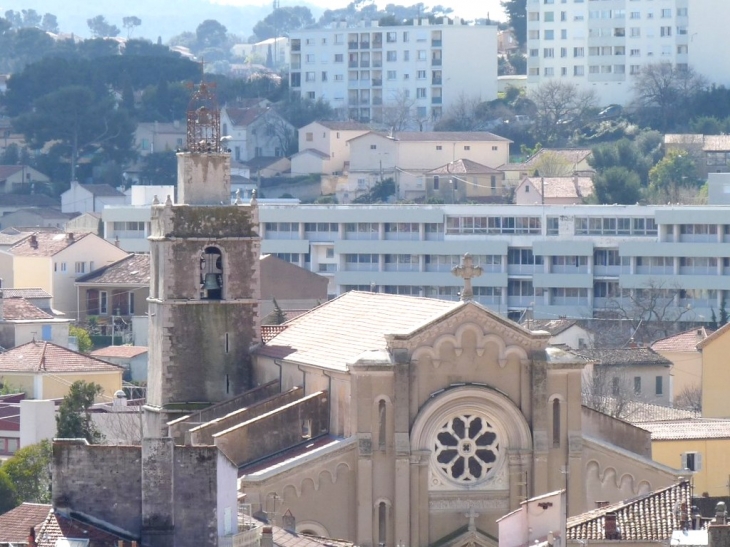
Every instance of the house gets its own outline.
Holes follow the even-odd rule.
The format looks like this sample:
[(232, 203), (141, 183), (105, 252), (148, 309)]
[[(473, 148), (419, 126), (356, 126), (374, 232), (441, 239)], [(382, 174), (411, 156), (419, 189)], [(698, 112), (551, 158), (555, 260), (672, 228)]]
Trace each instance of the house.
[(92, 351), (89, 355), (120, 366), (125, 369), (124, 378), (126, 381), (137, 382), (146, 382), (147, 378), (148, 356), (148, 348), (143, 346), (122, 345), (120, 346), (110, 346)]
[(49, 341), (65, 347), (68, 345), (69, 327), (70, 319), (59, 318), (41, 309), (22, 297), (6, 297), (4, 289), (0, 294), (0, 347), (8, 349), (36, 340)]
[(637, 400), (670, 406), (672, 402), (671, 370), (672, 362), (649, 348), (630, 347), (626, 348), (602, 349), (583, 349), (578, 352), (592, 363), (586, 366), (583, 382), (591, 387), (591, 395), (599, 397), (619, 397), (625, 401)]
[(101, 213), (106, 206), (115, 205), (124, 205), (126, 202), (126, 197), (123, 193), (107, 184), (81, 184), (76, 181), (72, 181), (69, 189), (61, 194), (61, 199), (62, 203), (61, 208), (62, 212), (71, 213), (75, 212), (80, 213), (92, 212)]
[(22, 209), (29, 208), (60, 208), (61, 204), (58, 199), (42, 194), (6, 194), (0, 193), (0, 216)]
[(328, 279), (275, 256), (271, 255), (266, 255), (260, 258), (261, 278), (261, 305), (260, 312), (262, 318), (270, 314), (274, 309), (274, 299), (282, 310), (310, 309), (327, 300), (328, 288)]
[(705, 181), (710, 173), (725, 173), (730, 172), (730, 137), (726, 135), (679, 134), (678, 134), (665, 134), (664, 139), (664, 150), (686, 150), (693, 158), (700, 178)]
[(57, 209), (51, 208), (29, 208), (27, 209), (21, 209), (7, 214), (0, 217), (0, 229), (4, 229), (12, 227), (21, 227), (25, 228), (32, 227), (52, 227), (64, 230), (67, 223), (70, 219), (74, 217), (74, 213), (64, 213)]
[(39, 504), (26, 502), (5, 513), (0, 514), (0, 547), (11, 547), (15, 545), (28, 545), (28, 541), (31, 530), (36, 531), (47, 518), (53, 507), (49, 504)]
[(237, 43), (232, 46), (230, 52), (232, 56), (236, 57), (245, 58), (248, 63), (264, 64), (269, 68), (283, 67), (289, 64), (289, 56), (290, 50), (288, 37), (279, 36), (275, 38), (271, 38), (251, 44), (247, 43)]
[[(458, 159), (430, 171), (426, 172), (427, 181), (425, 198), (437, 197), (446, 202), (457, 202), (464, 201), (488, 203), (494, 203), (505, 202), (507, 189), (504, 184), (504, 172), (467, 159)], [(408, 199), (409, 189), (401, 182), (401, 194)]]
[(149, 249), (147, 238), (150, 233), (150, 207), (156, 199), (160, 202), (164, 202), (169, 195), (172, 200), (175, 196), (175, 185), (134, 185), (127, 189), (129, 204), (118, 206), (114, 205), (105, 207), (102, 213), (103, 233), (106, 240), (129, 252), (145, 252)]
[(159, 122), (142, 122), (138, 123), (134, 135), (134, 145), (135, 149), (140, 156), (145, 156), (149, 154), (170, 151), (174, 151), (183, 148), (186, 135), (186, 126), (177, 121), (171, 123)]
[(263, 157), (283, 157), (288, 155), (290, 150), (296, 142), (296, 128), (283, 118), (271, 107), (254, 106), (242, 108), (227, 106), (221, 110), (221, 126), (222, 136), (231, 138), (224, 144), (231, 152), (233, 161), (247, 163), (254, 158)]
[(727, 357), (730, 353), (730, 323), (727, 323), (701, 341), (697, 343), (697, 349), (701, 352), (702, 360), (702, 416), (706, 418), (730, 418), (730, 399), (727, 395), (730, 384), (730, 371), (726, 365)]
[(101, 217), (101, 213), (93, 212), (87, 212), (76, 216), (66, 222), (64, 231), (76, 233), (92, 233), (101, 236), (103, 236)]
[(580, 204), (585, 202), (595, 193), (592, 177), (566, 176), (567, 177), (526, 177), (515, 187), (514, 203), (518, 205), (542, 204), (549, 205), (561, 205)]
[(706, 327), (701, 326), (655, 341), (649, 347), (673, 363), (671, 371), (672, 381), (673, 400), (678, 404), (678, 397), (683, 393), (686, 397), (693, 393), (701, 398), (696, 401), (701, 405), (702, 374), (703, 376), (702, 354), (697, 345), (711, 335), (714, 331)]
[(44, 341), (31, 341), (0, 354), (0, 381), (5, 382), (23, 391), (32, 399), (55, 399), (64, 397), (72, 383), (78, 380), (97, 383), (104, 389), (98, 400), (111, 399), (114, 393), (122, 388), (122, 367), (76, 352), (56, 344)]
[(78, 321), (87, 322), (90, 316), (96, 317), (103, 334), (110, 334), (111, 318), (115, 317), (129, 322), (132, 316), (146, 314), (150, 283), (150, 258), (148, 254), (129, 254), (117, 261), (99, 268), (79, 277), (75, 280), (78, 302), (83, 303), (79, 308)]
[(369, 126), (357, 122), (323, 121), (314, 121), (298, 130), (298, 152), (291, 157), (292, 164), (291, 169), (294, 175), (315, 173), (332, 175), (344, 172), (346, 164), (350, 161), (350, 149), (347, 141), (369, 132)]
[(24, 240), (7, 250), (0, 250), (0, 272), (5, 284), (17, 288), (39, 287), (53, 296), (52, 307), (75, 318), (78, 313), (78, 305), (74, 283), (77, 277), (98, 268), (126, 257), (128, 253), (109, 242), (93, 234), (53, 233), (39, 232)]
[[(499, 533), (499, 547), (519, 547), (531, 545), (545, 545), (558, 544), (565, 545), (566, 529), (565, 531), (566, 500), (565, 489), (531, 498), (521, 502), (519, 508), (498, 519)], [(483, 544), (491, 543), (488, 538), (479, 538)], [(475, 528), (474, 535), (479, 532)]]
[(50, 182), (50, 178), (29, 165), (0, 165), (0, 193), (12, 193), (25, 190), (29, 191), (34, 183), (46, 184)]
[[(0, 395), (0, 465), (5, 458), (13, 455), (20, 447), (20, 402), (26, 397), (24, 392)], [(1, 380), (0, 383), (5, 391), (16, 391), (12, 385), (5, 385)], [(0, 532), (0, 545), (2, 545), (2, 536)], [(2, 522), (0, 515), (0, 525)]]
[(538, 320), (530, 319), (525, 322), (525, 326), (531, 330), (536, 331), (545, 331), (549, 332), (551, 336), (550, 341), (551, 345), (564, 345), (573, 349), (580, 350), (593, 347), (593, 333), (574, 320), (560, 318), (562, 319), (544, 320)]
[(508, 161), (510, 140), (487, 132), (399, 132), (392, 135), (374, 132), (368, 132), (349, 140), (350, 160), (347, 189), (351, 196), (365, 191), (384, 178), (394, 178), (397, 189), (403, 186), (400, 179), (400, 171), (438, 169), (458, 159), (469, 160), (485, 166), (499, 166)]
[(33, 305), (54, 316), (59, 315), (57, 311), (51, 307), (52, 295), (40, 288), (35, 287), (27, 288), (2, 287), (2, 292), (3, 296), (8, 299), (15, 298), (21, 298), (29, 302)]
[(696, 418), (645, 422), (635, 422), (635, 425), (651, 432), (652, 458), (661, 464), (682, 469), (691, 476), (695, 493), (704, 497), (723, 496), (727, 495), (728, 487), (724, 479), (730, 476), (730, 462), (726, 457), (730, 450), (730, 419)]
[(289, 158), (285, 157), (280, 157), (261, 156), (252, 158), (245, 162), (245, 166), (249, 169), (251, 179), (255, 180), (258, 184), (261, 178), (267, 178), (280, 176), (291, 172), (291, 162)]
[(498, 167), (505, 172), (506, 183), (514, 187), (518, 185), (525, 177), (541, 176), (550, 177), (562, 177), (592, 173), (593, 170), (589, 163), (589, 159), (592, 153), (591, 149), (553, 148), (542, 148), (522, 163), (506, 163)]

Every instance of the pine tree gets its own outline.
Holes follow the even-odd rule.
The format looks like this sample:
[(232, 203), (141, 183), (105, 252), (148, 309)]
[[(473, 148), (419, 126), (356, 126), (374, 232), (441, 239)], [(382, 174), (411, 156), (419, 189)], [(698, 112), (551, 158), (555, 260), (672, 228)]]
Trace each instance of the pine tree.
[(725, 299), (723, 298), (721, 302), (721, 304), (719, 312), (719, 317), (718, 326), (721, 327), (726, 324), (727, 324), (729, 318), (728, 316), (728, 312), (727, 312)]
[(275, 298), (273, 299), (274, 309), (274, 324), (279, 325), (283, 324), (287, 320), (286, 315), (279, 305)]
[(709, 326), (712, 329), (717, 331), (718, 325), (716, 314), (714, 308), (711, 308), (711, 317)]

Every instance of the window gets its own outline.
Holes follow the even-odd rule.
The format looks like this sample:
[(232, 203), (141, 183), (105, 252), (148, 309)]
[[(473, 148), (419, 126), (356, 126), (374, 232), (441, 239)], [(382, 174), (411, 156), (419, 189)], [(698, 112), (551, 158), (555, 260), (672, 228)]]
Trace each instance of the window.
[(634, 378), (634, 393), (638, 395), (641, 394), (641, 377), (637, 376), (635, 377)]
[(655, 393), (658, 397), (659, 396), (663, 395), (663, 377), (661, 376), (656, 376), (655, 381)]
[(407, 50), (403, 52), (403, 61), (409, 61), (410, 59), (410, 51)]
[(554, 12), (546, 12), (542, 15), (544, 15), (544, 19), (542, 19), (546, 22), (554, 22)]
[(554, 30), (545, 30), (544, 35), (544, 39), (547, 40), (554, 40)]
[(386, 35), (386, 42), (389, 43), (395, 43), (397, 40), (397, 32), (387, 32)]
[(377, 149), (377, 145), (375, 144), (371, 144), (370, 147), (371, 150), (373, 150)]
[(326, 71), (322, 71), (321, 74), (321, 81), (323, 82), (327, 82), (328, 80), (327, 72)]
[(307, 64), (311, 64), (315, 62), (315, 55), (313, 54), (307, 54), (305, 57), (305, 61)]
[(427, 59), (427, 52), (424, 50), (418, 50), (417, 53), (417, 60), (420, 61), (426, 61)]
[(663, 37), (670, 37), (672, 34), (672, 27), (670, 26), (664, 26), (660, 27), (660, 36)]
[(52, 341), (52, 326), (50, 325), (42, 325), (42, 340), (47, 341)]
[(543, 53), (543, 57), (546, 58), (554, 58), (554, 48), (544, 48)]
[(389, 80), (395, 80), (397, 76), (396, 71), (392, 70), (388, 70), (390, 71), (387, 71), (386, 78)]
[(580, 66), (575, 65), (574, 68), (573, 75), (576, 76), (584, 76), (584, 66), (580, 65)]
[(395, 51), (387, 51), (386, 58), (387, 62), (396, 62), (397, 60), (397, 52)]
[(305, 81), (308, 82), (315, 82), (316, 78), (315, 72), (306, 72), (305, 75)]
[(433, 189), (438, 191), (440, 182), (440, 177), (437, 175), (436, 174), (433, 178)]
[(85, 273), (86, 266), (86, 262), (76, 262), (75, 265), (75, 273), (77, 274), (81, 274)]
[(616, 397), (620, 395), (620, 379), (617, 377), (613, 377), (612, 380), (612, 384), (611, 388), (612, 394), (615, 398)]
[(416, 91), (416, 97), (419, 98), (426, 98), (426, 88), (417, 88)]
[(108, 315), (108, 291), (99, 291), (99, 315)]
[(334, 57), (334, 62), (336, 63), (340, 63), (344, 62), (344, 54), (335, 54)]
[(387, 420), (386, 409), (386, 405), (385, 401), (381, 399), (378, 405), (378, 438), (379, 450), (384, 451), (386, 450), (386, 426)]
[(553, 448), (560, 448), (560, 437), (561, 433), (560, 424), (560, 400), (556, 398), (553, 400), (552, 411)]
[(465, 151), (469, 151), (470, 150), (470, 146), (466, 145), (465, 144), (464, 149)]
[(681, 454), (681, 468), (687, 470), (695, 472), (701, 470), (702, 466), (702, 457), (701, 453), (697, 452), (688, 452)]

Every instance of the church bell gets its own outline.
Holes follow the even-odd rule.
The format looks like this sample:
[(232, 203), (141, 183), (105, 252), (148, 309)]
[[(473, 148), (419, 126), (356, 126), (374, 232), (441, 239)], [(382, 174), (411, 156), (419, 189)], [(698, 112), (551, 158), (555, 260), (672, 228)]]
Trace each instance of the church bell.
[(214, 273), (206, 273), (204, 280), (204, 289), (209, 290), (217, 290), (221, 288), (218, 277), (218, 274)]

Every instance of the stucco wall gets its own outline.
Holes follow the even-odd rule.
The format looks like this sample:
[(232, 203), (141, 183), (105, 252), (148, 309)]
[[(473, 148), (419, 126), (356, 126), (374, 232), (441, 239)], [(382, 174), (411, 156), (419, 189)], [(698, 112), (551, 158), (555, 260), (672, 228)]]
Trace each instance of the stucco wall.
[(728, 492), (727, 479), (730, 474), (730, 439), (698, 439), (692, 440), (652, 441), (652, 455), (654, 460), (671, 467), (681, 468), (681, 454), (687, 452), (699, 452), (702, 456), (702, 465), (700, 470), (692, 474), (693, 484), (695, 495), (700, 496), (706, 492), (711, 496), (726, 496)]
[(630, 451), (648, 458), (652, 457), (651, 433), (647, 431), (628, 423), (582, 405), (582, 431), (584, 435), (596, 438), (616, 445)]
[(730, 353), (730, 331), (726, 330), (702, 348), (702, 405), (703, 417), (710, 418), (730, 418), (730, 398), (727, 394), (730, 383), (730, 369), (727, 365), (727, 357)]

